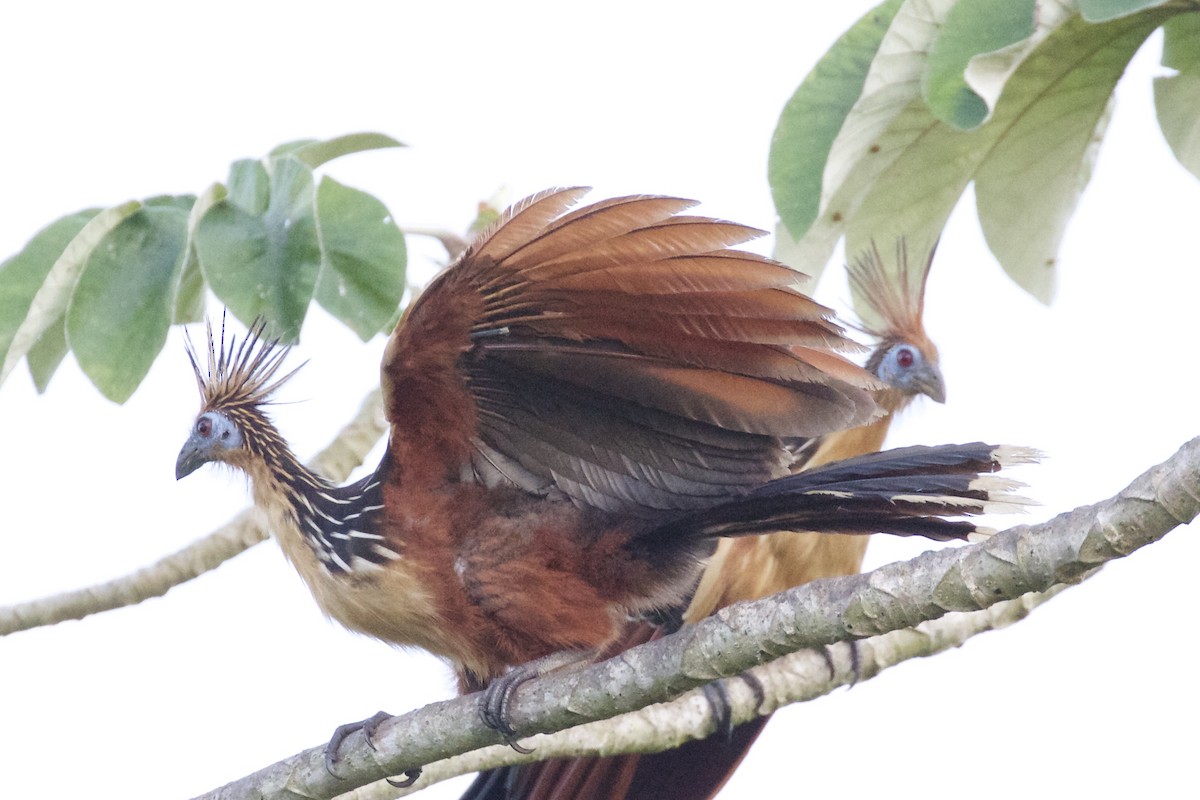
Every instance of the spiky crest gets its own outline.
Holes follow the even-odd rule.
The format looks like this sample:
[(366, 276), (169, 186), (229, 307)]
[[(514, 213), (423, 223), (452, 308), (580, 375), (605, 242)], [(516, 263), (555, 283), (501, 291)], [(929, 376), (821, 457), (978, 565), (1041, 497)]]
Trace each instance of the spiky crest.
[(261, 316), (255, 320), (241, 341), (233, 334), (226, 335), (226, 315), (222, 313), (220, 343), (216, 344), (211, 320), (206, 320), (207, 348), (207, 372), (202, 371), (190, 334), (185, 340), (185, 348), (196, 378), (204, 410), (257, 407), (268, 403), (271, 395), (301, 368), (302, 364), (278, 378), (273, 380), (290, 350), (288, 346), (280, 346), (280, 338), (264, 339), (266, 321)]
[(852, 292), (866, 304), (870, 313), (879, 319), (872, 322), (864, 320), (859, 327), (865, 332), (882, 340), (906, 340), (923, 348), (930, 343), (923, 326), (923, 313), (925, 288), (936, 249), (936, 242), (931, 249), (922, 267), (913, 268), (909, 260), (906, 240), (901, 236), (896, 243), (895, 267), (890, 269), (885, 263), (876, 242), (872, 241), (870, 248), (858, 254), (848, 266), (848, 271)]

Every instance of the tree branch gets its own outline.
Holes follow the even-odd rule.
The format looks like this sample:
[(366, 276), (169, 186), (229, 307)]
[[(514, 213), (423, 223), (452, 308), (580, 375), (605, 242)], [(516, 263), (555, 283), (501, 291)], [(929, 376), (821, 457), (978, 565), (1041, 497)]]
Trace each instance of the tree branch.
[[(129, 574), (104, 583), (11, 606), (0, 608), (0, 636), (136, 604), (150, 598), (161, 596), (174, 587), (201, 575), (267, 538), (267, 534), (257, 522), (252, 509), (245, 509), (219, 529), (154, 563)], [(380, 392), (377, 388), (367, 395), (356, 415), (310, 463), (313, 469), (335, 481), (342, 481), (354, 468), (358, 467), (386, 429)]]
[(441, 228), (418, 226), (404, 226), (401, 231), (406, 235), (412, 235), (425, 236), (437, 239), (446, 251), (451, 262), (465, 251), (470, 244), (470, 238), (449, 230)]
[[(747, 671), (763, 689), (761, 698), (738, 676), (721, 680), (735, 726), (788, 705), (815, 699), (840, 687), (867, 681), (890, 667), (910, 659), (934, 655), (959, 646), (975, 635), (1007, 626), (1027, 617), (1031, 611), (1069, 586), (1060, 583), (1044, 593), (1030, 593), (980, 611), (951, 613), (940, 619), (857, 642), (859, 668), (856, 674), (850, 644), (838, 643), (821, 650), (804, 649)], [(524, 755), (505, 745), (490, 746), (427, 765), (416, 787), (400, 789), (382, 780), (338, 796), (336, 800), (388, 800), (408, 796), (436, 783), (479, 771), (547, 759), (635, 752), (654, 753), (713, 735), (717, 727), (710, 703), (699, 689), (693, 689), (671, 702), (651, 705), (630, 713), (549, 734), (538, 734), (525, 743), (534, 751)]]
[[(1148, 545), (1200, 514), (1200, 441), (1199, 437), (1184, 445), (1171, 459), (1143, 474), (1114, 498), (1060, 515), (1046, 523), (1012, 528), (979, 545), (941, 549), (866, 574), (814, 582), (757, 602), (736, 604), (672, 636), (635, 648), (607, 661), (578, 671), (552, 674), (522, 686), (509, 714), (514, 727), (528, 734), (550, 732), (632, 711), (654, 703), (669, 701), (707, 681), (744, 672), (788, 652), (897, 631), (959, 611), (975, 611), (1032, 592), (1044, 592), (1061, 583), (1077, 582), (1102, 564)], [(322, 747), (310, 749), (210, 793), (204, 798), (327, 798), (390, 775), (499, 742), (499, 736), (482, 724), (475, 695), (432, 704), (384, 723), (377, 732), (373, 752), (357, 734), (345, 742), (338, 779), (325, 772)]]

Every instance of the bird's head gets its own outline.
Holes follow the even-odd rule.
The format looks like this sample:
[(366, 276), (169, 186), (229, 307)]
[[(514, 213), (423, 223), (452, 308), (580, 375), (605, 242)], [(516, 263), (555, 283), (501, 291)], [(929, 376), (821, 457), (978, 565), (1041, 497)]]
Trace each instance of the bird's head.
[(946, 398), (945, 384), (938, 362), (937, 349), (927, 340), (921, 342), (903, 340), (885, 341), (875, 350), (866, 368), (882, 381), (907, 395), (914, 396), (922, 393), (938, 403), (944, 403)]
[(219, 343), (215, 341), (211, 321), (207, 326), (207, 367), (204, 371), (189, 338), (187, 350), (201, 396), (201, 409), (177, 458), (176, 477), (180, 480), (208, 462), (222, 462), (249, 472), (256, 463), (262, 463), (272, 450), (286, 447), (262, 408), (276, 389), (296, 373), (294, 369), (276, 380), (275, 376), (287, 354), (288, 348), (279, 346), (279, 341), (263, 339), (265, 324), (261, 319), (253, 324), (242, 341), (230, 334), (227, 344), (223, 318)]
[(869, 372), (907, 397), (923, 394), (940, 403), (946, 400), (945, 384), (939, 365), (938, 350), (926, 334), (923, 325), (924, 292), (935, 248), (931, 248), (922, 268), (910, 269), (905, 242), (902, 238), (897, 244), (895, 266), (888, 267), (874, 245), (849, 265), (850, 282), (864, 319), (862, 329), (879, 340), (865, 366)]

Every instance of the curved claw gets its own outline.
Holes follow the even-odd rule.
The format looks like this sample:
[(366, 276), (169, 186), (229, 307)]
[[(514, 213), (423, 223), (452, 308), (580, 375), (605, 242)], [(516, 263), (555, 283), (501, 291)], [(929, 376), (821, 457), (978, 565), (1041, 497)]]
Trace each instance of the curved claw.
[(848, 642), (850, 646), (851, 669), (853, 677), (849, 685), (851, 688), (857, 684), (862, 677), (862, 664), (860, 647), (858, 639), (853, 639)]
[(755, 675), (750, 672), (745, 672), (738, 676), (750, 689), (755, 699), (755, 712), (760, 714), (766, 699), (765, 689), (762, 683)]
[(529, 754), (532, 750), (517, 744), (517, 734), (508, 719), (510, 703), (516, 688), (522, 684), (537, 676), (537, 671), (518, 667), (496, 679), (485, 688), (481, 700), (480, 714), (484, 724), (502, 735), (508, 745), (518, 753)]
[(703, 685), (702, 691), (709, 704), (714, 720), (714, 734), (722, 734), (727, 742), (731, 741), (734, 728), (732, 721), (732, 708), (725, 688), (720, 681)]
[(366, 719), (338, 726), (335, 730), (326, 746), (324, 756), (324, 762), (327, 772), (335, 778), (342, 779), (336, 772), (334, 768), (338, 760), (338, 753), (342, 744), (347, 737), (356, 732), (362, 730), (367, 744), (372, 750), (376, 749), (373, 736), (383, 722), (391, 718), (385, 711), (380, 711)]
[[(851, 688), (857, 684), (862, 677), (862, 664), (859, 640), (852, 639), (845, 642), (849, 647), (851, 679), (846, 687)], [(818, 650), (828, 669), (831, 681), (837, 678), (837, 669), (833, 659), (831, 645), (826, 645)]]
[(480, 712), (483, 723), (503, 736), (507, 744), (518, 753), (527, 754), (534, 752), (517, 744), (517, 733), (509, 721), (509, 710), (516, 688), (537, 677), (554, 671), (581, 666), (591, 662), (596, 655), (595, 651), (559, 651), (516, 667), (495, 679), (483, 689)]
[(385, 778), (387, 783), (396, 788), (408, 788), (415, 784), (415, 783), (422, 773), (422, 768), (419, 767), (405, 771), (403, 780), (395, 780), (391, 778)]

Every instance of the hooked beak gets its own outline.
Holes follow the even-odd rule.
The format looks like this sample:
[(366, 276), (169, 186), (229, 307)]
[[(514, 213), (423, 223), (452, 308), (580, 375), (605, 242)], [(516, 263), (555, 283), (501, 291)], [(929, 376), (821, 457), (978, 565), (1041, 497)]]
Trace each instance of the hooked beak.
[(176, 480), (181, 479), (189, 475), (210, 460), (211, 441), (193, 433), (184, 444), (178, 456), (176, 466)]
[(914, 383), (920, 393), (924, 394), (937, 403), (946, 403), (946, 390), (944, 380), (939, 368), (933, 364), (926, 364), (925, 368), (914, 376)]

